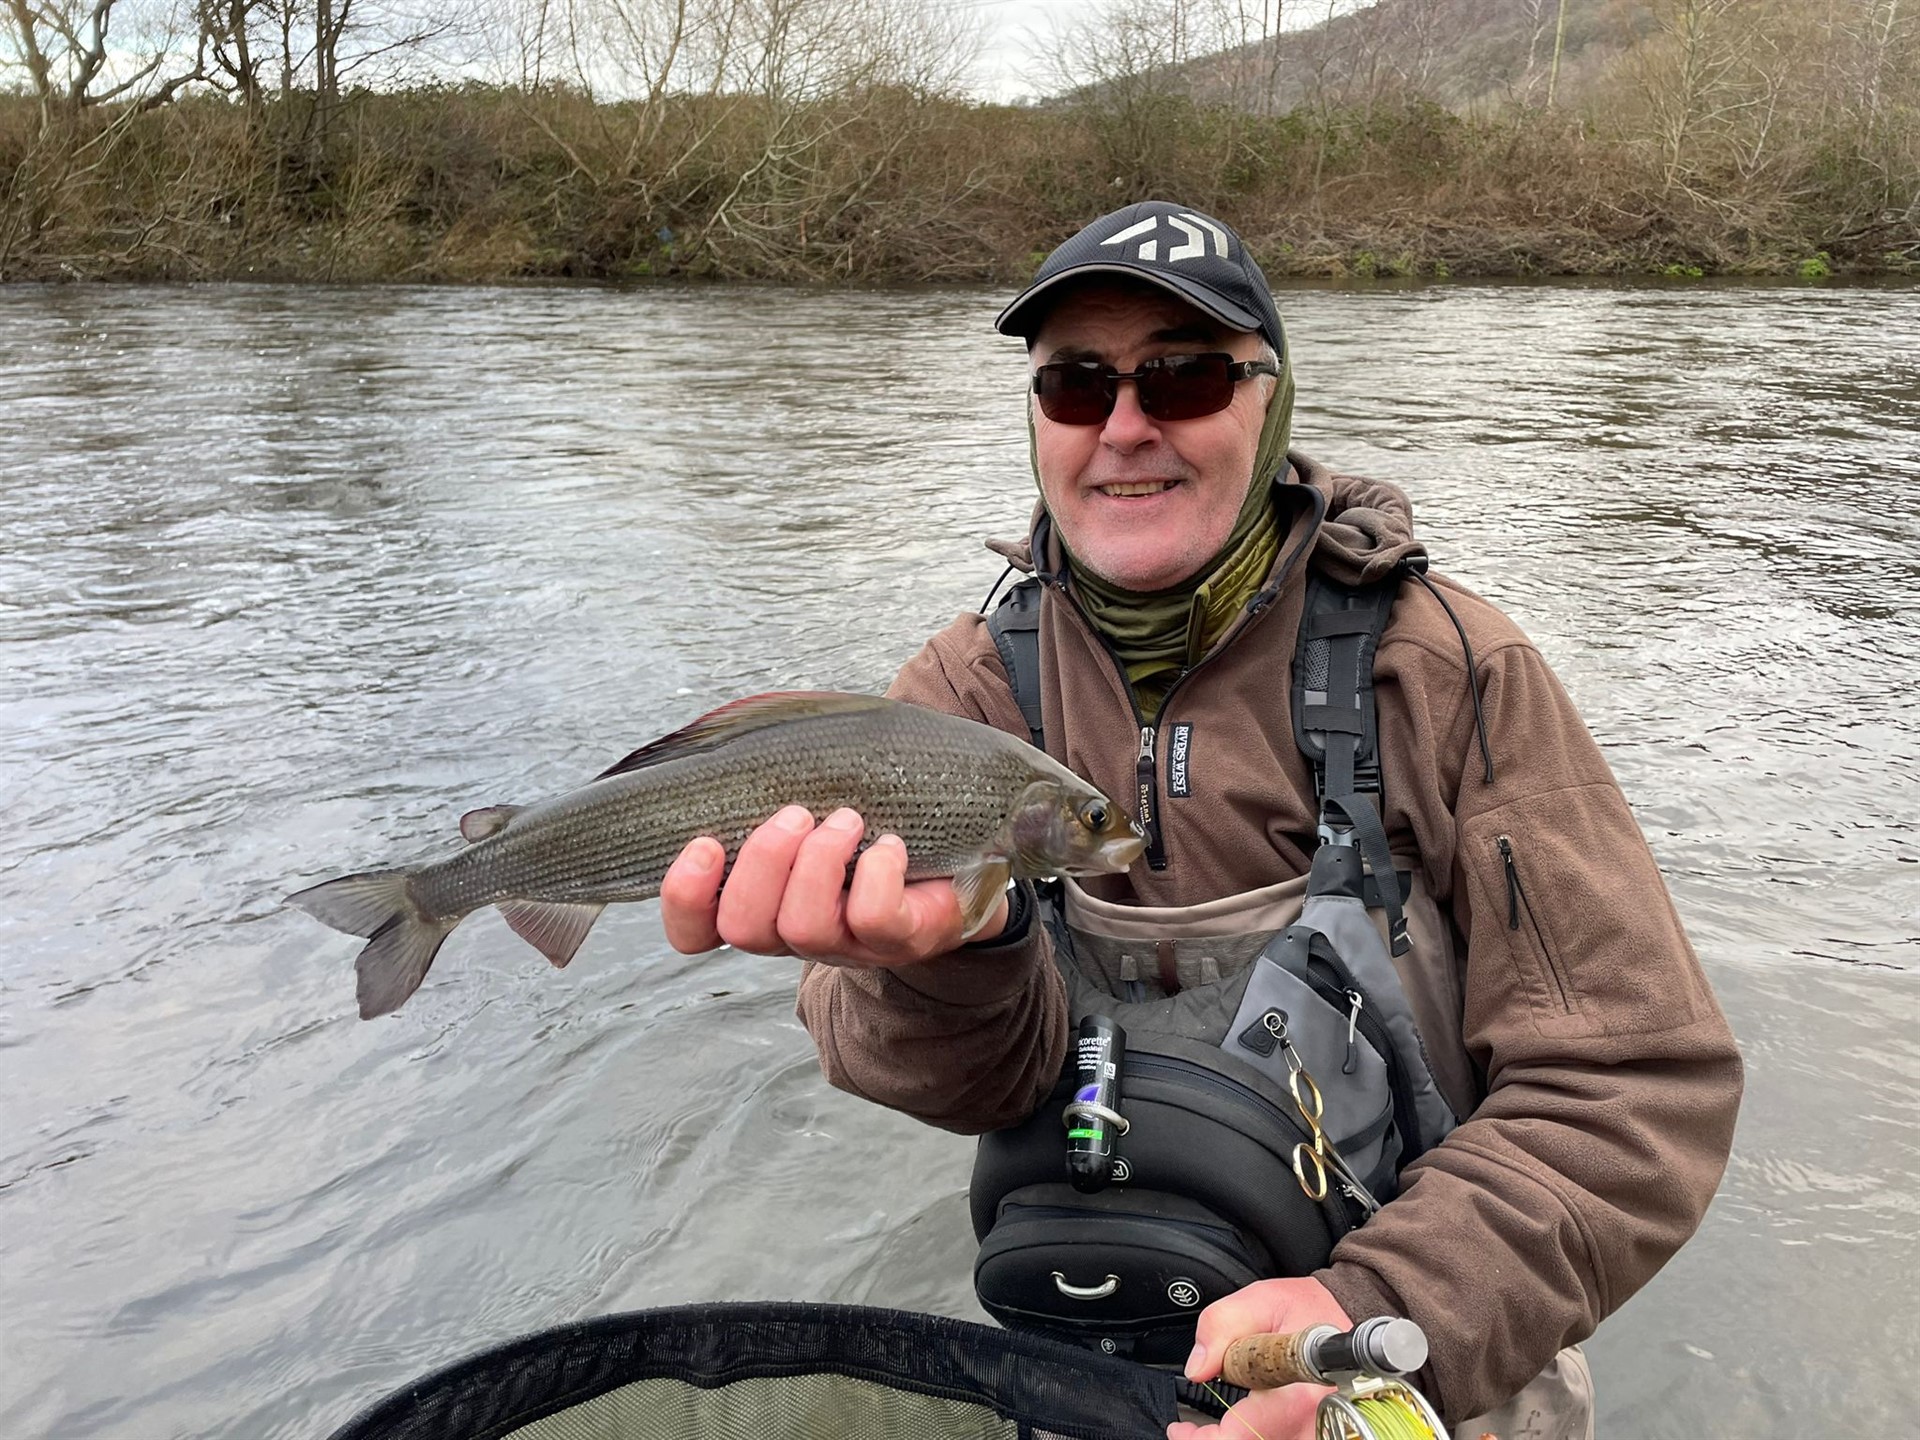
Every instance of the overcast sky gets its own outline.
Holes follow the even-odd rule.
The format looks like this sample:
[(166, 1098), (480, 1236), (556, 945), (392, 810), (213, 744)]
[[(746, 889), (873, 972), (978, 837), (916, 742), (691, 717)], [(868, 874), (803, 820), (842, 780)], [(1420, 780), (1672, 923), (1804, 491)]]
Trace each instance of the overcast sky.
[(976, 10), (982, 22), (986, 40), (975, 74), (975, 92), (988, 99), (1009, 100), (1024, 94), (1042, 93), (1047, 88), (1043, 72), (1033, 62), (1033, 46), (1045, 44), (1054, 16), (1070, 13), (1075, 7), (1071, 0), (970, 0), (955, 0), (959, 5)]
[[(959, 8), (974, 12), (981, 21), (986, 42), (975, 71), (974, 93), (986, 99), (1011, 100), (1024, 95), (1044, 95), (1053, 89), (1044, 58), (1058, 23), (1089, 13), (1088, 0), (949, 0)], [(1330, 8), (1337, 13), (1362, 7), (1372, 0), (1278, 0), (1284, 30), (1306, 27), (1326, 19)], [(1263, 0), (1243, 0), (1249, 13), (1257, 20)], [(1131, 0), (1136, 3), (1161, 5), (1167, 0)]]

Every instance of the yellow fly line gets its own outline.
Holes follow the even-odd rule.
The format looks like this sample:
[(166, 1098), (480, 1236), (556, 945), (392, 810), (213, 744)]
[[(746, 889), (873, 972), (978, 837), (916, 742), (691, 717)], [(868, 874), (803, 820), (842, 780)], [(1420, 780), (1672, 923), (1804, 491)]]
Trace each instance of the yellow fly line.
[(1386, 1381), (1362, 1394), (1339, 1391), (1323, 1399), (1316, 1416), (1316, 1440), (1447, 1440), (1449, 1432), (1421, 1395), (1400, 1381)]
[[(1374, 1381), (1369, 1393), (1351, 1393), (1344, 1388), (1324, 1397), (1316, 1413), (1316, 1440), (1449, 1440), (1449, 1430), (1419, 1393), (1400, 1381)], [(1237, 1417), (1232, 1418), (1256, 1440), (1266, 1440), (1255, 1427)], [(1228, 1403), (1212, 1385), (1201, 1386), (1225, 1409)]]

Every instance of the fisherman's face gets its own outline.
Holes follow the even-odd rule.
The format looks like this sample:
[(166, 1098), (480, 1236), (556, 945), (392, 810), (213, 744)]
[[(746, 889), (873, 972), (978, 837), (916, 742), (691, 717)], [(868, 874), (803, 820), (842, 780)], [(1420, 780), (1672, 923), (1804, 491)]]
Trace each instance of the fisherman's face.
[[(1227, 410), (1183, 421), (1156, 421), (1141, 411), (1134, 383), (1121, 382), (1115, 407), (1103, 424), (1071, 425), (1049, 421), (1031, 396), (1038, 474), (1047, 507), (1073, 557), (1117, 587), (1142, 593), (1164, 590), (1191, 578), (1225, 544), (1247, 493), (1270, 386), (1257, 379), (1239, 382)], [(1226, 350), (1237, 360), (1254, 359), (1261, 348), (1258, 334), (1232, 330), (1157, 287), (1096, 280), (1077, 287), (1056, 304), (1029, 345), (1032, 366), (1059, 360), (1096, 360), (1125, 373), (1151, 357)]]

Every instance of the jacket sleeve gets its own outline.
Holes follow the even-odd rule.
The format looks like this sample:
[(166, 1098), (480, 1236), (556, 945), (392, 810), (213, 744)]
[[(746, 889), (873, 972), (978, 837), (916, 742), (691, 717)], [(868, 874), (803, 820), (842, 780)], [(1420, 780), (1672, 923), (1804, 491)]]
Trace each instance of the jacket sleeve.
[[(824, 1073), (832, 1085), (954, 1132), (977, 1133), (1017, 1123), (1031, 1113), (1057, 1077), (1065, 1056), (1067, 1007), (1064, 990), (1044, 933), (1029, 904), (1017, 907), (1006, 942), (971, 945), (920, 964), (896, 969), (868, 969), (809, 962), (801, 977), (797, 1013), (815, 1040)], [(934, 638), (903, 668), (888, 692), (890, 697), (988, 723), (1025, 739), (1027, 730), (985, 626), (978, 616), (964, 616)]]
[(1469, 714), (1451, 729), (1468, 761), (1454, 808), (1453, 917), (1465, 942), (1463, 1028), (1467, 1049), (1486, 1082), (1486, 1098), (1443, 1142), (1405, 1171), (1399, 1196), (1341, 1242), (1320, 1278), (1355, 1320), (1371, 1314), (1409, 1315), (1425, 1328), (1433, 1348), (1427, 1380), (1444, 1415), (1455, 1424), (1502, 1402), (1641, 1288), (1698, 1227), (1726, 1166), (1742, 1084), (1741, 1059), (1637, 824), (1593, 739), (1537, 650), (1522, 640), (1499, 648), (1479, 665), (1496, 779), (1484, 784)]

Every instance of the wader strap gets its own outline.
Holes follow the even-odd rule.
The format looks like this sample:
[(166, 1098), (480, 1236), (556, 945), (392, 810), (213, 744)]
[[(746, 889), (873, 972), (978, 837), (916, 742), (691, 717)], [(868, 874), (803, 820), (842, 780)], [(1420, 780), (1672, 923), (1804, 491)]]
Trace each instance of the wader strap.
[(1375, 878), (1377, 895), (1387, 916), (1392, 954), (1405, 954), (1409, 944), (1398, 881), (1394, 873), (1381, 818), (1384, 812), (1373, 679), (1374, 656), (1399, 586), (1398, 576), (1382, 584), (1353, 590), (1319, 575), (1310, 575), (1295, 656), (1292, 699), (1296, 742), (1313, 766), (1322, 839), (1351, 835)]
[(1159, 978), (1166, 994), (1171, 995), (1178, 993), (1182, 988), (1179, 980), (1177, 964), (1177, 946), (1174, 940), (1161, 939), (1156, 942), (1156, 959)]
[(988, 629), (1008, 676), (1010, 687), (1027, 724), (1033, 746), (1044, 751), (1045, 747), (1039, 688), (1039, 649), (1038, 630), (1042, 587), (1037, 579), (1029, 577), (1013, 586), (988, 618)]

